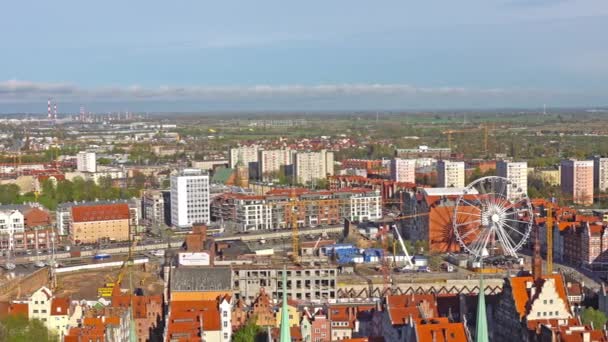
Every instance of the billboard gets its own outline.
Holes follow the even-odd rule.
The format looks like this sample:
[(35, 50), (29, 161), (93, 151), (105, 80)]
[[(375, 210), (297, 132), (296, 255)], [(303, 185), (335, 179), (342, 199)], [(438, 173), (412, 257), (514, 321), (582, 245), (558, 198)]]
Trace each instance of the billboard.
[(180, 265), (189, 266), (205, 266), (210, 265), (210, 257), (209, 253), (205, 252), (197, 252), (193, 253), (179, 253), (178, 259)]

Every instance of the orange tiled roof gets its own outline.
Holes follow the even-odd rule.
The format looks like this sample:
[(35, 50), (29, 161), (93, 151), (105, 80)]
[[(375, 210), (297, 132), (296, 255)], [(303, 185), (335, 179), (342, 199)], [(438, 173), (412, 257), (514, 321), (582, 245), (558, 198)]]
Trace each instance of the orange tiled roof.
[(427, 303), (431, 311), (430, 316), (437, 318), (438, 314), (435, 297), (429, 294), (416, 294), (414, 295), (390, 295), (386, 297), (386, 306), (392, 325), (401, 325), (409, 322), (410, 318), (417, 319), (422, 318), (419, 306), (422, 303)]
[(451, 342), (468, 342), (463, 323), (448, 323), (447, 318), (444, 320), (440, 320), (436, 323), (416, 324), (416, 329), (419, 342), (420, 341)]
[(76, 206), (72, 208), (72, 212), (73, 222), (86, 222), (97, 221), (118, 220), (129, 219), (129, 206), (125, 203), (115, 203), (117, 204), (90, 205)]

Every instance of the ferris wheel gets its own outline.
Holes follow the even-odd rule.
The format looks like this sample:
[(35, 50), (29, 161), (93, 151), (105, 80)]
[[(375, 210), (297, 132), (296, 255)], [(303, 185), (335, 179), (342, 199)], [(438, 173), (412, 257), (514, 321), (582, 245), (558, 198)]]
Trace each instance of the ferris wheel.
[(478, 259), (495, 256), (509, 256), (517, 258), (517, 252), (527, 240), (531, 232), (533, 220), (533, 213), (530, 201), (527, 196), (517, 184), (503, 177), (490, 176), (478, 179), (467, 186), (457, 200), (452, 221), (454, 234), (463, 249)]

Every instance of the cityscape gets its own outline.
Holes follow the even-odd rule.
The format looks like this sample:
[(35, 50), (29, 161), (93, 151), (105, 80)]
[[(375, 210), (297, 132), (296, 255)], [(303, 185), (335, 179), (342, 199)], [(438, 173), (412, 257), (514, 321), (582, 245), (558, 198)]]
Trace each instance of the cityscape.
[[(33, 15), (49, 29), (23, 26), (27, 5), (11, 4), (1, 30), (11, 33), (0, 69), (0, 341), (109, 342), (251, 342), (398, 342), (608, 342), (608, 116), (606, 58), (601, 31), (607, 29), (608, 6), (602, 2), (573, 1), (445, 5), (454, 14), (433, 13), (433, 5), (337, 3), (283, 4), (163, 4), (139, 2), (103, 7), (60, 0), (55, 9), (41, 3), (50, 16)], [(526, 51), (537, 40), (547, 39), (546, 49), (560, 58), (538, 62), (537, 49)], [(109, 21), (100, 26), (80, 17), (69, 25), (65, 16), (93, 12)], [(31, 58), (30, 53), (49, 52), (47, 64)], [(428, 27), (429, 20), (446, 21), (437, 27)]]

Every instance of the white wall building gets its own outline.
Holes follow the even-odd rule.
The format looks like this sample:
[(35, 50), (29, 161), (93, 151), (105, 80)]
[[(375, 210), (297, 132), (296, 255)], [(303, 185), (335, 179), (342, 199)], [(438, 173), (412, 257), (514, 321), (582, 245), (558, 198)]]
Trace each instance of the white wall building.
[(235, 168), (236, 164), (240, 161), (246, 166), (253, 162), (258, 162), (258, 154), (259, 148), (256, 144), (252, 146), (242, 146), (230, 149), (229, 154), (229, 160), (231, 168)]
[(437, 162), (437, 180), (438, 182), (437, 187), (465, 187), (465, 163), (461, 161), (460, 162), (456, 161), (441, 160)]
[(511, 182), (505, 189), (505, 195), (507, 199), (514, 201), (522, 197), (522, 195), (527, 195), (528, 185), (528, 177), (527, 162), (497, 161), (496, 167), (497, 175), (505, 178)]
[(398, 182), (402, 182), (415, 183), (415, 179), (416, 159), (409, 159), (393, 158), (390, 165), (391, 179)]
[(96, 172), (96, 153), (87, 151), (80, 151), (77, 155), (77, 170), (83, 172)]
[(322, 150), (318, 152), (299, 152), (295, 154), (294, 167), (296, 182), (300, 184), (304, 184), (313, 183), (318, 180), (322, 179), (326, 179), (327, 175), (334, 175), (334, 154), (325, 150)]
[(604, 158), (597, 156), (593, 158), (594, 164), (594, 187), (600, 191), (600, 192), (604, 192), (608, 191), (608, 158), (604, 157)]
[(292, 151), (289, 149), (280, 149), (276, 150), (260, 150), (258, 153), (258, 162), (259, 176), (263, 179), (267, 179), (269, 174), (278, 172), (282, 166), (288, 165), (292, 164)]
[(171, 176), (171, 222), (173, 226), (183, 228), (191, 227), (195, 223), (204, 223), (206, 224), (210, 222), (209, 192), (209, 175), (198, 169), (185, 169)]
[(0, 234), (9, 236), (8, 242), (8, 246), (10, 250), (14, 250), (15, 248), (14, 234), (24, 232), (24, 216), (20, 211), (16, 210), (9, 210), (5, 211), (0, 211)]

